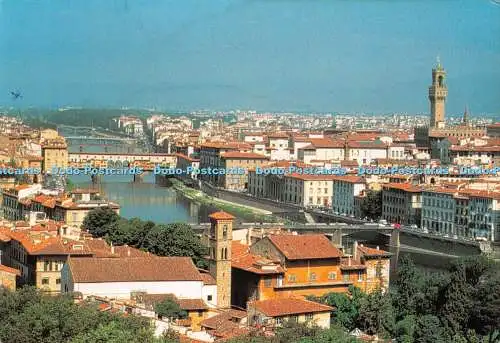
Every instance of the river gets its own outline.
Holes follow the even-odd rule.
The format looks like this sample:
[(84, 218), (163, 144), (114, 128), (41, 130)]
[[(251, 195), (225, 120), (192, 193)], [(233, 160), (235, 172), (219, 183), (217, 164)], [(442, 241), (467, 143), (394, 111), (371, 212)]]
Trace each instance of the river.
[[(131, 175), (108, 176), (104, 176), (99, 187), (101, 194), (109, 200), (119, 203), (121, 207), (120, 213), (123, 217), (130, 218), (136, 217), (141, 219), (153, 221), (159, 223), (183, 222), (194, 223), (207, 222), (209, 214), (216, 210), (191, 201), (180, 194), (177, 194), (174, 189), (155, 184), (153, 175), (149, 173), (145, 173), (143, 182), (134, 183)], [(71, 180), (77, 187), (84, 188), (97, 187), (91, 181), (88, 175), (71, 176)]]

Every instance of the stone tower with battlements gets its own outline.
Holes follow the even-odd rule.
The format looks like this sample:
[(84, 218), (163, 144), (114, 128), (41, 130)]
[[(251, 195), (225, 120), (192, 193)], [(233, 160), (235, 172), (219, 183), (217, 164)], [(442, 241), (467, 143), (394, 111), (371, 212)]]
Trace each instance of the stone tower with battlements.
[(431, 128), (443, 128), (445, 123), (445, 103), (448, 92), (445, 80), (446, 73), (440, 62), (438, 58), (436, 67), (432, 69), (432, 83), (429, 89), (430, 111), (431, 112), (430, 125)]
[(233, 223), (234, 217), (227, 213), (221, 211), (213, 213), (209, 216), (211, 225), (205, 235), (204, 239), (209, 249), (209, 272), (216, 281), (217, 289), (217, 306), (220, 308), (231, 308), (231, 255), (232, 233)]

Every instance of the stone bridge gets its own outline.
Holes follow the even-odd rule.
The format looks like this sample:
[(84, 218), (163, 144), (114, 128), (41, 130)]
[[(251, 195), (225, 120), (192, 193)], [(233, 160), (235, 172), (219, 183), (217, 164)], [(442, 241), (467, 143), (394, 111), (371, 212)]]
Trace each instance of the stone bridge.
[(129, 153), (89, 153), (80, 152), (78, 153), (68, 153), (68, 165), (77, 168), (83, 168), (87, 166), (98, 167), (116, 168), (141, 167), (145, 170), (153, 170), (154, 165), (161, 165), (165, 167), (176, 167), (177, 157), (173, 154), (151, 153), (147, 154)]
[[(354, 233), (365, 231), (376, 232), (387, 237), (388, 245), (396, 247), (400, 247), (399, 233), (401, 231), (390, 226), (384, 226), (376, 224), (351, 225), (340, 223), (333, 223), (327, 224), (323, 223), (309, 224), (298, 224), (288, 225), (277, 223), (239, 223), (235, 222), (233, 228), (235, 230), (250, 230), (254, 232), (258, 232), (262, 235), (276, 231), (278, 229), (282, 229), (291, 232), (297, 232), (298, 234), (315, 233), (322, 233), (330, 237), (333, 243), (337, 246), (342, 246), (342, 237), (350, 235)], [(210, 223), (201, 223), (199, 224), (191, 224), (191, 227), (197, 232), (201, 233), (210, 227)]]

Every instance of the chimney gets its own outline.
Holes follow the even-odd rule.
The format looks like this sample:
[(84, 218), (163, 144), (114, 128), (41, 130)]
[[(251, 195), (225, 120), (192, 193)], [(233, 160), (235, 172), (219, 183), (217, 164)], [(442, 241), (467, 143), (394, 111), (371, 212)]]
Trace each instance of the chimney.
[(379, 246), (376, 246), (376, 250), (380, 250)]
[(348, 265), (351, 266), (351, 256), (349, 256), (348, 259)]
[(354, 241), (353, 246), (353, 252), (352, 254), (355, 261), (359, 260), (358, 259), (358, 242), (356, 241)]
[(127, 256), (130, 257), (131, 251), (130, 252), (130, 247), (127, 247)]
[(111, 250), (111, 254), (114, 254), (115, 252), (115, 250), (112, 241), (110, 244)]

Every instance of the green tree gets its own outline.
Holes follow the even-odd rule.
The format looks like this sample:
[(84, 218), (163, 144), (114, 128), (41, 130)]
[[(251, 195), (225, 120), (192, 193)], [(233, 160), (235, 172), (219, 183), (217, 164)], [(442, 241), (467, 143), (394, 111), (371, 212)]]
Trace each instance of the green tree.
[(187, 317), (187, 313), (186, 311), (181, 309), (178, 303), (170, 299), (165, 299), (164, 301), (157, 303), (154, 307), (155, 311), (159, 316), (168, 318), (169, 319), (180, 319), (185, 318)]
[(144, 239), (142, 247), (154, 254), (162, 256), (188, 256), (192, 258), (198, 266), (207, 252), (207, 248), (202, 244), (199, 238), (188, 224), (180, 223), (173, 223), (175, 224), (161, 225), (157, 225), (149, 231)]
[(365, 294), (358, 288), (350, 285), (349, 289), (349, 293), (338, 293), (334, 292), (326, 294), (321, 297), (309, 297), (310, 300), (326, 304), (333, 307), (333, 322), (349, 331), (355, 328), (359, 314), (360, 303)]
[[(0, 341), (4, 343), (33, 343), (37, 342), (58, 343), (69, 342), (74, 339), (81, 338), (95, 330), (101, 335), (119, 326), (123, 332), (128, 332), (127, 337), (132, 342), (153, 342), (153, 333), (150, 320), (142, 317), (128, 316), (100, 311), (94, 303), (87, 302), (80, 305), (75, 304), (70, 297), (62, 296), (52, 296), (42, 295), (39, 291), (29, 287), (24, 287), (15, 292), (0, 290)], [(103, 327), (99, 328), (100, 323)]]
[(366, 217), (369, 219), (377, 220), (381, 217), (382, 213), (382, 191), (368, 191), (366, 195), (361, 203), (361, 209), (362, 217)]
[(413, 315), (409, 315), (404, 318), (396, 323), (394, 336), (396, 337), (397, 342), (402, 343), (410, 343), (414, 342), (414, 337), (416, 328), (416, 324), (417, 317)]
[(483, 281), (479, 283), (476, 294), (474, 307), (471, 316), (471, 327), (479, 334), (486, 337), (488, 343), (500, 342), (500, 272), (495, 271), (488, 275)]
[(390, 336), (394, 331), (395, 322), (394, 315), (394, 311), (390, 295), (384, 294), (381, 290), (377, 290), (364, 297), (361, 301), (358, 320), (358, 324), (360, 328), (369, 334), (376, 334), (385, 337)]
[(415, 343), (434, 343), (439, 342), (445, 343), (449, 342), (451, 343), (442, 326), (439, 318), (433, 315), (423, 315), (417, 322), (415, 333)]
[(81, 334), (71, 340), (70, 343), (112, 343), (133, 342), (142, 343), (155, 342), (156, 340), (153, 336), (150, 328), (145, 328), (138, 333), (134, 332), (122, 326), (119, 322), (113, 321), (105, 324), (99, 324), (98, 327), (87, 332)]
[(84, 219), (82, 225), (82, 229), (87, 230), (91, 234), (96, 237), (103, 237), (110, 233), (108, 232), (112, 226), (112, 224), (119, 220), (119, 215), (115, 213), (112, 209), (108, 208), (99, 208), (89, 212)]
[(412, 260), (408, 256), (404, 255), (399, 262), (396, 286), (396, 291), (394, 295), (395, 301), (394, 303), (397, 311), (397, 315), (398, 319), (402, 319), (409, 315), (415, 315), (416, 313), (417, 305), (423, 297), (422, 291), (423, 287), (424, 278), (422, 274), (415, 266)]
[(456, 270), (451, 274), (450, 281), (442, 291), (443, 306), (441, 308), (439, 312), (442, 321), (448, 329), (448, 334), (451, 336), (464, 333), (467, 329), (468, 320), (474, 305), (473, 298), (474, 289), (471, 285), (467, 283), (466, 274), (466, 267), (463, 265), (458, 265)]

